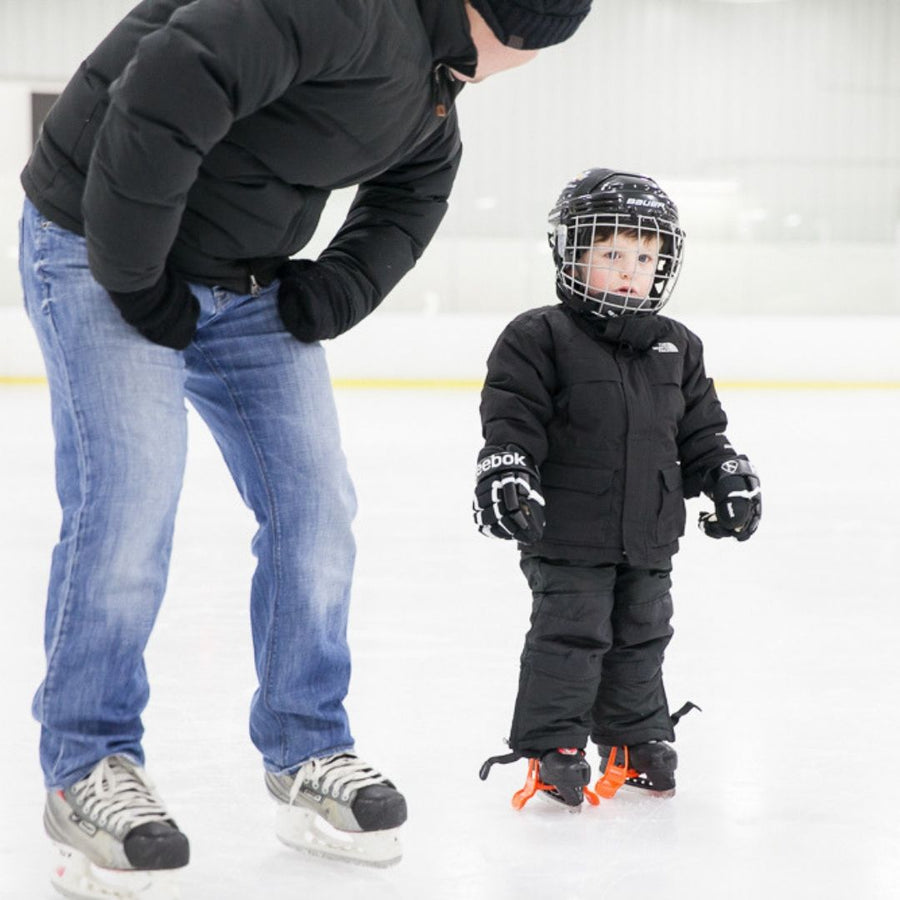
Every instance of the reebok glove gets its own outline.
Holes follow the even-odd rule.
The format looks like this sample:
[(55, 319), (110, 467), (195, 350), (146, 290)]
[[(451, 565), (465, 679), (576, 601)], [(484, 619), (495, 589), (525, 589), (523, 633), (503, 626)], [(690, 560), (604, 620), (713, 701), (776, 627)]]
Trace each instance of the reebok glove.
[(706, 474), (702, 489), (712, 500), (715, 506), (714, 513), (700, 513), (699, 526), (711, 538), (733, 537), (740, 541), (748, 540), (757, 529), (761, 516), (761, 494), (759, 478), (746, 456), (740, 456), (724, 461)]
[(193, 339), (200, 310), (199, 302), (182, 279), (167, 268), (157, 283), (148, 288), (131, 292), (109, 292), (111, 298), (125, 320), (151, 342), (177, 350), (184, 350)]
[(514, 445), (486, 447), (479, 454), (476, 473), (477, 479), (473, 508), (475, 524), (483, 534), (528, 544), (540, 540), (545, 522), (544, 510), (545, 502), (540, 492), (539, 475), (534, 464), (526, 453)]

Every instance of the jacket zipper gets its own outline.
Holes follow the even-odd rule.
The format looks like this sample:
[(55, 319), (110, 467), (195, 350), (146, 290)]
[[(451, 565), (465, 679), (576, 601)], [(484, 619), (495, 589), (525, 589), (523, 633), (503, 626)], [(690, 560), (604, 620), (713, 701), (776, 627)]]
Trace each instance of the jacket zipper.
[(621, 346), (617, 346), (615, 351), (614, 356), (620, 376), (619, 389), (622, 396), (625, 421), (625, 444), (623, 456), (622, 481), (622, 505), (620, 515), (620, 532), (622, 536), (622, 558), (627, 561), (628, 557), (626, 546), (626, 531), (625, 526), (628, 468), (628, 440), (630, 429), (630, 411), (628, 397), (624, 382), (624, 376), (620, 356), (622, 351)]

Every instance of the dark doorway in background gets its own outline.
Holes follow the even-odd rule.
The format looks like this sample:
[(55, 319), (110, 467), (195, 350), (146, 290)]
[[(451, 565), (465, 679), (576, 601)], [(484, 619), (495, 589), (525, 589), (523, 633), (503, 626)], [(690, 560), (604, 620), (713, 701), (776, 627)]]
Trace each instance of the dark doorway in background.
[(41, 126), (47, 114), (59, 95), (54, 93), (32, 93), (31, 100), (32, 140), (32, 144), (35, 144), (40, 131)]

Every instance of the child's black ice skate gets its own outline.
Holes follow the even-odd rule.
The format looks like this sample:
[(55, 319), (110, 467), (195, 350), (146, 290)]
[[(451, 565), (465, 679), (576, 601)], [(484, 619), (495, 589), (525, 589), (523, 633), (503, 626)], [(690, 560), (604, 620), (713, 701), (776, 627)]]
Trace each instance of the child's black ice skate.
[(539, 766), (539, 777), (541, 782), (547, 786), (546, 790), (547, 796), (569, 807), (579, 807), (584, 800), (584, 789), (590, 781), (590, 766), (585, 758), (584, 751), (572, 748), (560, 748), (549, 751), (542, 755)]
[(672, 797), (675, 793), (675, 771), (677, 767), (677, 753), (668, 743), (657, 741), (614, 747), (599, 745), (601, 775), (593, 789), (603, 798), (612, 798), (623, 784), (644, 790), (658, 797)]
[(587, 786), (590, 780), (590, 766), (585, 757), (584, 751), (576, 748), (561, 748), (545, 752), (540, 759), (529, 759), (529, 766), (525, 786), (513, 796), (512, 804), (514, 808), (521, 809), (530, 798), (539, 791), (544, 791), (546, 796), (558, 802), (574, 811), (579, 809), (585, 798), (594, 806), (598, 803), (597, 797)]

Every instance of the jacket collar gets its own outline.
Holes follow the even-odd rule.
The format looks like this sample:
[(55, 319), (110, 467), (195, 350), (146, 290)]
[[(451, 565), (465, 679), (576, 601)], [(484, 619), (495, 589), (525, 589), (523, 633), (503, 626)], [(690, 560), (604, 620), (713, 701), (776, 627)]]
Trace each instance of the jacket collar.
[(578, 327), (597, 340), (617, 346), (627, 351), (642, 353), (651, 349), (665, 333), (668, 327), (665, 319), (656, 315), (626, 315), (613, 318), (602, 318), (577, 312), (562, 304), (563, 309), (567, 312)]
[(468, 18), (463, 0), (416, 0), (423, 23), (431, 44), (435, 66), (442, 66), (455, 69), (465, 75), (474, 75), (477, 59), (477, 52), (471, 37)]

